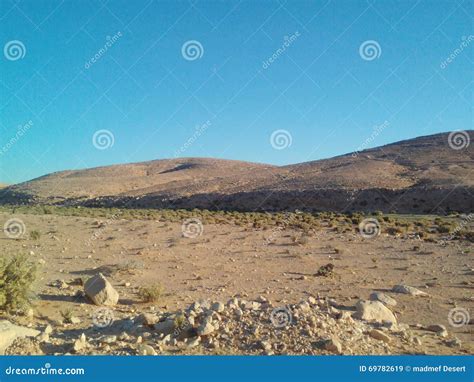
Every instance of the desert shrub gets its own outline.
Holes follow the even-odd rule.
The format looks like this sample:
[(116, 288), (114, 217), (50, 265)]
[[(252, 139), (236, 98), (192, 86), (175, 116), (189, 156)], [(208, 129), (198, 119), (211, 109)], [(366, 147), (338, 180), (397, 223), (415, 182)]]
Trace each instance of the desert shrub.
[(13, 310), (23, 310), (30, 305), (32, 297), (33, 297), (32, 286), (36, 278), (36, 266), (29, 261), (26, 255), (21, 254), (8, 258), (0, 257), (0, 310), (4, 310), (8, 311)]
[(160, 284), (156, 283), (149, 286), (144, 286), (139, 289), (138, 294), (138, 295), (143, 302), (157, 302), (161, 297), (163, 293), (163, 288)]
[(74, 312), (70, 309), (67, 309), (63, 311), (60, 311), (60, 313), (64, 323), (72, 323), (73, 313)]
[(32, 230), (29, 235), (32, 240), (39, 240), (41, 236), (41, 233), (37, 230)]

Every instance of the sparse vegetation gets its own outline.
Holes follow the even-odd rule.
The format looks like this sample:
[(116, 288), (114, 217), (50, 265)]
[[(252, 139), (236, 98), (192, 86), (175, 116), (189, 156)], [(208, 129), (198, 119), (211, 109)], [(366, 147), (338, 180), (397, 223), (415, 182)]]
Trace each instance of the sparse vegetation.
[(139, 289), (138, 294), (139, 298), (144, 302), (148, 303), (153, 302), (158, 302), (162, 296), (163, 292), (163, 288), (160, 283), (156, 283), (148, 286), (144, 286)]
[(26, 255), (21, 254), (12, 256), (8, 258), (0, 258), (0, 310), (10, 311), (19, 310), (24, 310), (30, 305), (34, 295), (32, 287), (36, 277), (36, 269), (35, 265), (31, 263)]
[(34, 240), (39, 240), (41, 236), (41, 234), (38, 230), (34, 230), (29, 232), (31, 233), (29, 234), (31, 239)]

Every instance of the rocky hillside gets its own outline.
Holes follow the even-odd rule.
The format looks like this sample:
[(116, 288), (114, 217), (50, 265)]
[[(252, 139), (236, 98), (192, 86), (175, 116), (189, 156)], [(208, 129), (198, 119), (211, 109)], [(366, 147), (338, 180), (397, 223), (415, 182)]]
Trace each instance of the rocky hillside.
[[(269, 165), (236, 161), (202, 158), (187, 158), (144, 162), (54, 173), (23, 183), (7, 187), (0, 192), (0, 204), (48, 204), (144, 208), (193, 208), (251, 210), (295, 210), (375, 211), (410, 213), (446, 213), (450, 211), (470, 212), (474, 210), (474, 148), (467, 142), (457, 142), (448, 132), (399, 142), (384, 146), (327, 159), (280, 167)], [(472, 129), (465, 134), (474, 136)]]

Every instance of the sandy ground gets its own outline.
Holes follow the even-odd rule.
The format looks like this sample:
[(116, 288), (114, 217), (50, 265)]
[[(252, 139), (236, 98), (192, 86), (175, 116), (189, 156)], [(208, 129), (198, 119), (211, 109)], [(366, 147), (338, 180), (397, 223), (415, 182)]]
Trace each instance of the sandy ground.
[[(234, 295), (255, 300), (259, 295), (281, 305), (296, 302), (309, 296), (332, 297), (342, 305), (352, 306), (360, 299), (367, 299), (372, 291), (384, 291), (399, 302), (393, 310), (400, 322), (412, 325), (442, 324), (462, 341), (466, 348), (473, 349), (473, 324), (453, 328), (447, 317), (453, 308), (461, 307), (472, 313), (474, 309), (474, 291), (472, 243), (465, 241), (451, 241), (445, 246), (414, 239), (383, 235), (368, 239), (355, 232), (339, 234), (324, 227), (311, 236), (304, 245), (295, 244), (293, 238), (299, 234), (297, 230), (265, 230), (226, 224), (204, 224), (202, 234), (195, 238), (183, 237), (181, 224), (147, 220), (111, 220), (101, 227), (98, 223), (101, 219), (66, 216), (15, 214), (26, 224), (27, 232), (23, 237), (15, 240), (1, 235), (0, 240), (3, 254), (25, 252), (40, 264), (40, 276), (36, 286), (38, 297), (34, 308), (36, 320), (44, 323), (61, 321), (61, 311), (70, 310), (83, 321), (88, 321), (94, 306), (84, 303), (74, 296), (80, 287), (70, 286), (63, 290), (54, 285), (57, 280), (69, 281), (79, 277), (88, 277), (102, 270), (120, 294), (120, 309), (127, 311), (140, 311), (146, 304), (141, 303), (137, 295), (138, 287), (158, 282), (164, 287), (165, 293), (160, 303), (155, 304), (158, 310), (172, 310), (202, 299), (226, 301)], [(430, 297), (423, 298), (389, 292), (395, 284), (407, 284), (427, 292)], [(333, 277), (314, 277), (319, 267), (331, 262), (335, 265)], [(33, 230), (41, 231), (40, 240), (33, 240), (26, 235)], [(444, 354), (447, 350), (433, 347), (426, 352)], [(0, 213), (0, 221), (5, 221), (13, 215)]]

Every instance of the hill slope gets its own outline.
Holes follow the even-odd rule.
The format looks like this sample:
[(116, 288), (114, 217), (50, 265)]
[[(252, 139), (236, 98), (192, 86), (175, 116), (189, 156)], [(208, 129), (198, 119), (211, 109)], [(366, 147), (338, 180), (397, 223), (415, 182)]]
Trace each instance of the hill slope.
[(469, 212), (474, 210), (474, 150), (472, 144), (460, 150), (453, 150), (448, 143), (448, 132), (399, 142), (355, 153), (327, 159), (280, 167), (269, 165), (227, 160), (200, 158), (187, 158), (144, 162), (54, 173), (16, 185), (10, 186), (0, 191), (0, 203), (54, 204), (146, 208), (193, 208), (255, 210), (284, 210), (291, 209), (348, 211), (353, 210), (371, 211), (376, 210), (418, 213), (458, 211)]

